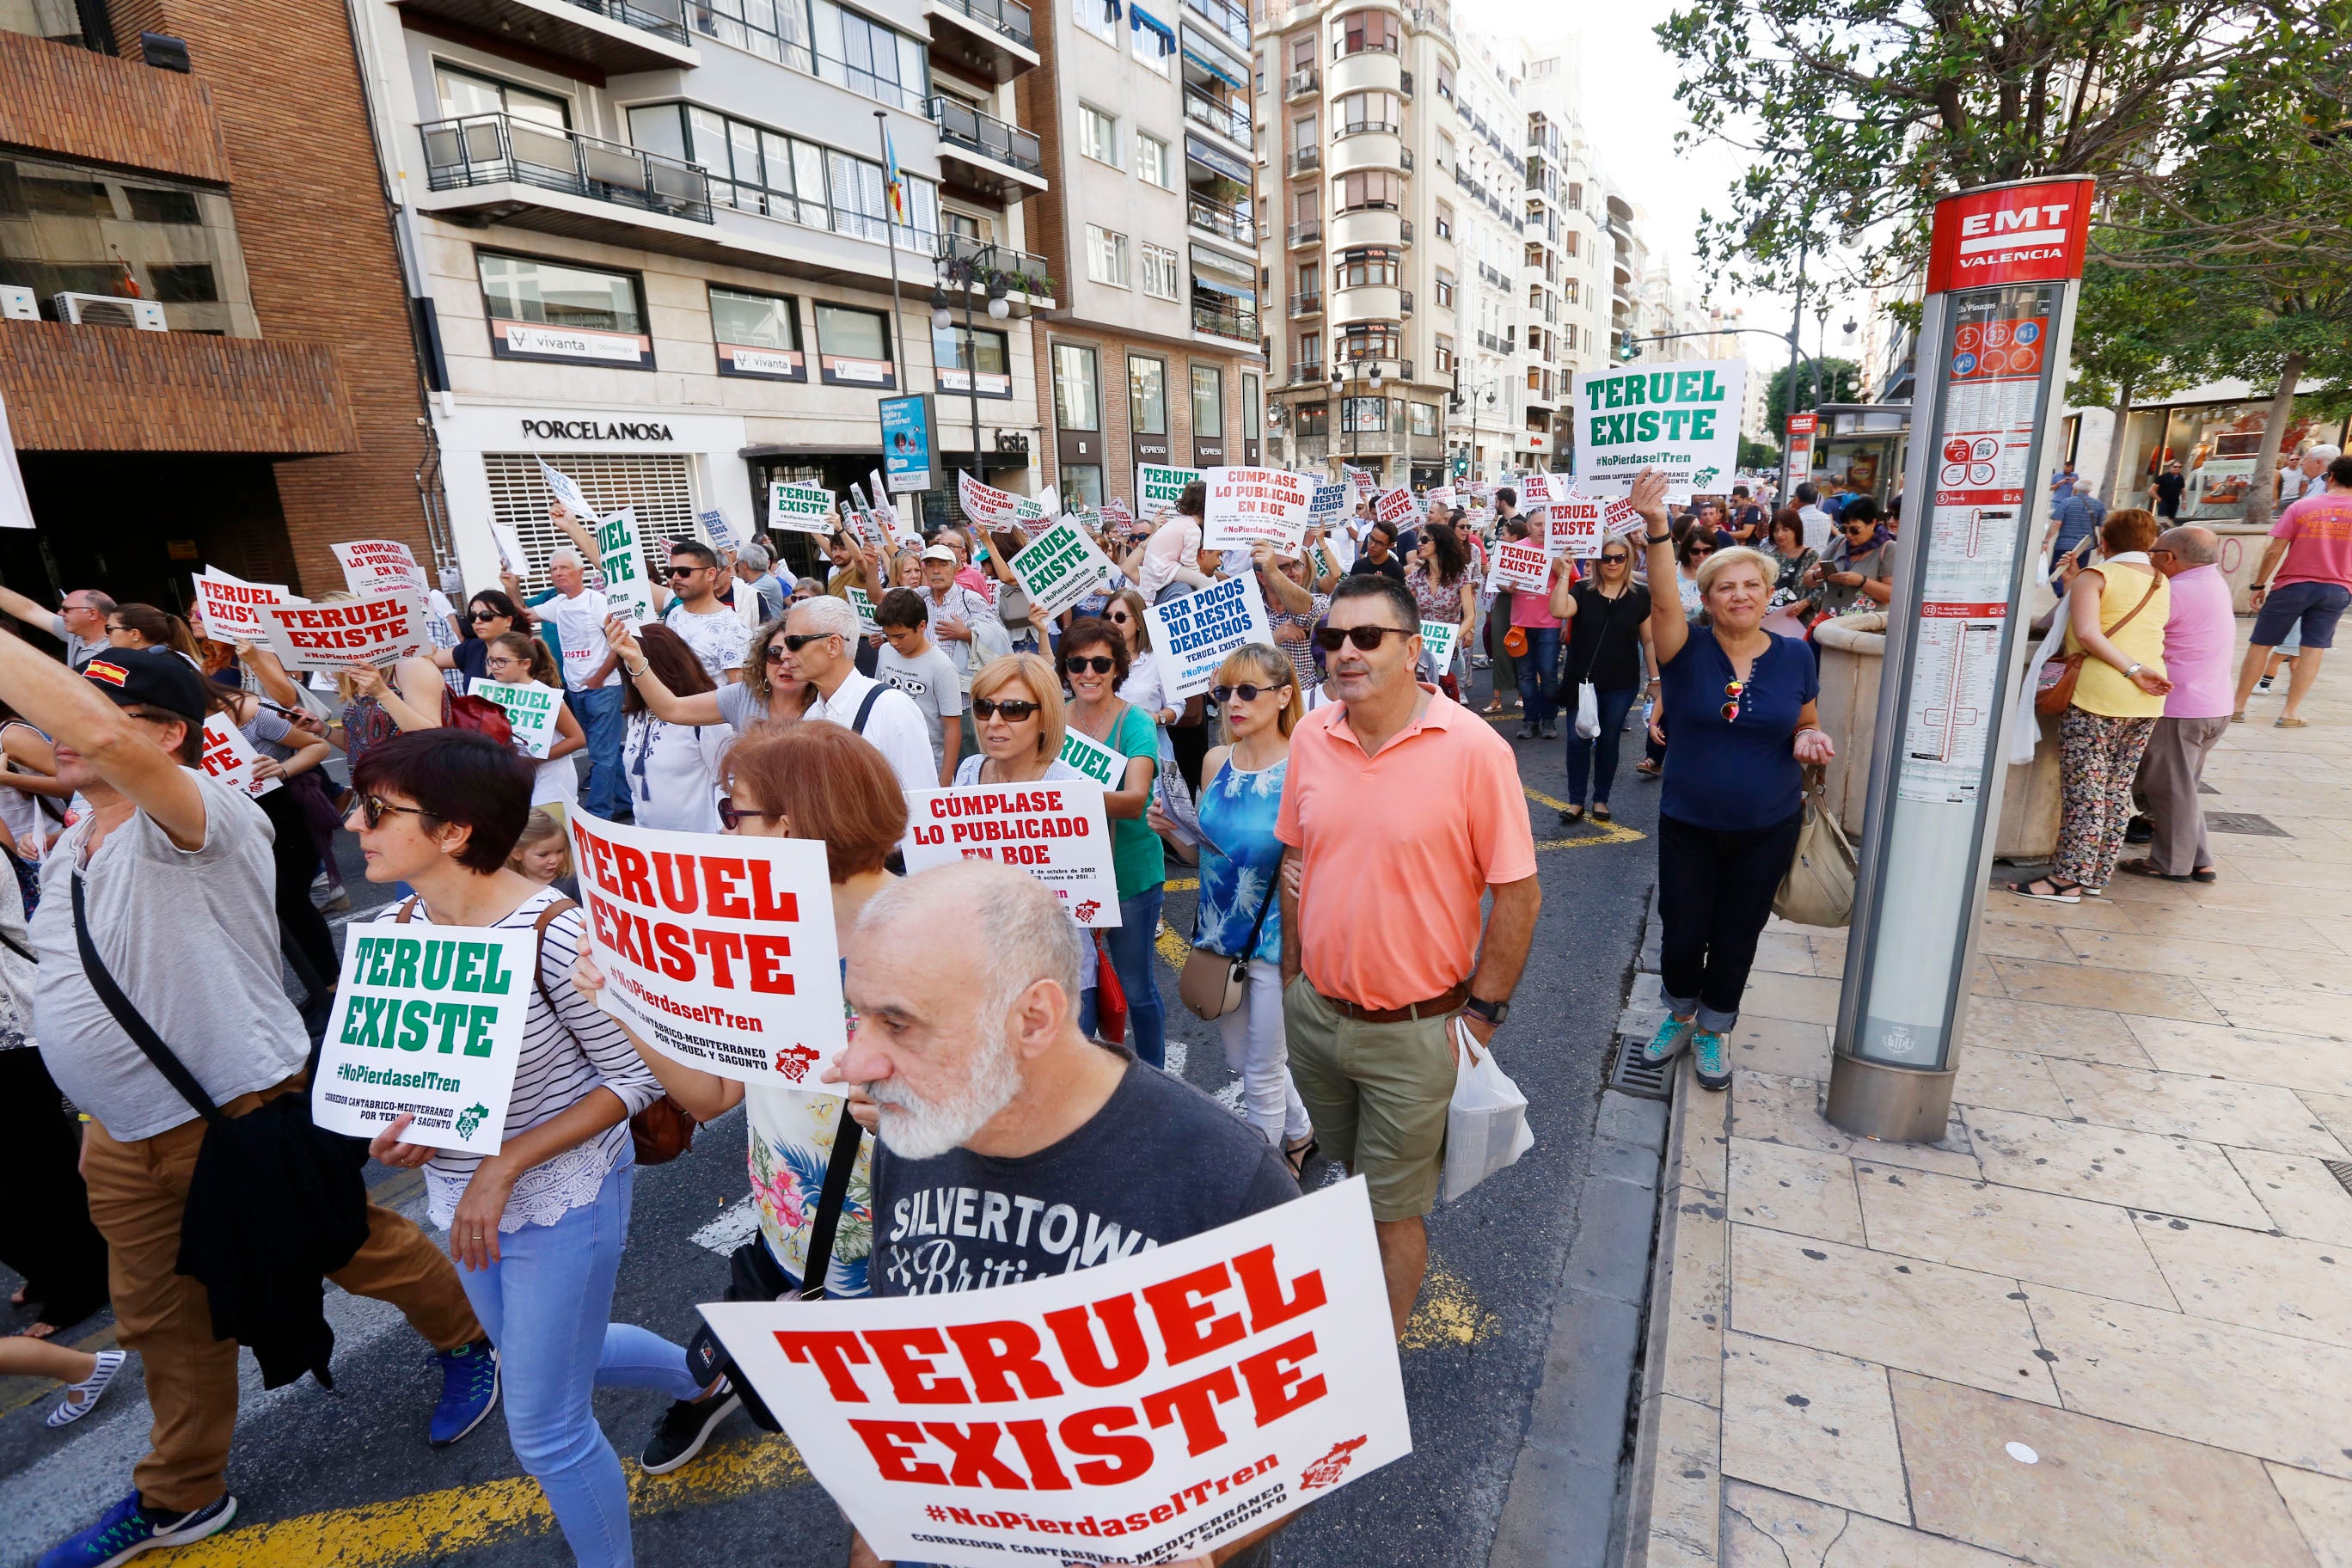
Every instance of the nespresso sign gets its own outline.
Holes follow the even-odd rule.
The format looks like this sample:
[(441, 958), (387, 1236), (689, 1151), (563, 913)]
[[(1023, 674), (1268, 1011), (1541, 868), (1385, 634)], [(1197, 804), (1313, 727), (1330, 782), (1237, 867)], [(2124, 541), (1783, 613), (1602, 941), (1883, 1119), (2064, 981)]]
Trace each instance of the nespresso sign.
[(603, 441), (650, 441), (671, 442), (676, 439), (667, 425), (656, 423), (527, 419), (520, 421), (526, 438)]

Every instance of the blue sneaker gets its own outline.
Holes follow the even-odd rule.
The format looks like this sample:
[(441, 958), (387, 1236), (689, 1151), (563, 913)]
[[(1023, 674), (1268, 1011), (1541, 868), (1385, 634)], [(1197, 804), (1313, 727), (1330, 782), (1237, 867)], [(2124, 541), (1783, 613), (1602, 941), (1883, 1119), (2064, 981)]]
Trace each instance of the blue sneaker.
[(437, 1352), (443, 1377), (443, 1391), (431, 1416), (430, 1441), (434, 1447), (448, 1447), (470, 1434), (497, 1405), (500, 1384), (499, 1355), (486, 1337), (457, 1349)]
[(1724, 1091), (1731, 1084), (1732, 1071), (1727, 1062), (1724, 1035), (1714, 1031), (1700, 1029), (1692, 1037), (1695, 1074), (1701, 1088), (1712, 1091)]
[(230, 1522), (237, 1507), (234, 1497), (226, 1494), (206, 1507), (178, 1515), (147, 1509), (135, 1490), (109, 1510), (98, 1523), (52, 1548), (39, 1559), (39, 1568), (110, 1568), (151, 1549), (185, 1545), (216, 1533)]
[(1643, 1050), (1643, 1059), (1646, 1064), (1654, 1065), (1669, 1061), (1678, 1055), (1693, 1025), (1692, 1020), (1677, 1020), (1670, 1015), (1661, 1024), (1652, 1040)]

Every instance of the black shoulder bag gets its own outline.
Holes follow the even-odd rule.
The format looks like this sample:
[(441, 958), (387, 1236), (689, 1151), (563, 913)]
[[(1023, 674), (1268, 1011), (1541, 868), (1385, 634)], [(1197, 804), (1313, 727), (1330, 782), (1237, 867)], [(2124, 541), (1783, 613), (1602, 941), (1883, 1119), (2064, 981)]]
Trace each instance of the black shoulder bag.
[(163, 1076), (207, 1124), (182, 1216), (177, 1272), (202, 1282), (209, 1296), (213, 1334), (254, 1351), (267, 1387), (281, 1386), (310, 1372), (325, 1388), (333, 1386), (329, 1365), (334, 1337), (323, 1312), (324, 1277), (347, 1266), (368, 1236), (367, 1198), (362, 1170), (366, 1144), (314, 1125), (307, 1090), (278, 1094), (242, 1117), (226, 1115), (121, 989), (99, 953), (87, 924), (83, 875), (72, 876), (71, 900), (76, 939), (84, 973), (110, 1014)]

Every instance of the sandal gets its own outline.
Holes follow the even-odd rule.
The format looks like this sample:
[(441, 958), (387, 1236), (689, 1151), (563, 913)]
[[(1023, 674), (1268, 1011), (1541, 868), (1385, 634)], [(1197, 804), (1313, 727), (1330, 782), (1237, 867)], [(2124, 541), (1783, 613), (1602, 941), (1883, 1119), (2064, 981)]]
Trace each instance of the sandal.
[(2175, 882), (2186, 882), (2191, 879), (2190, 875), (2160, 873), (2155, 869), (2147, 859), (2141, 858), (2119, 862), (2117, 869), (2126, 874)]
[(1293, 1172), (1294, 1179), (1303, 1184), (1305, 1164), (1319, 1152), (1319, 1142), (1311, 1134), (1302, 1144), (1286, 1145), (1284, 1152), (1285, 1162)]
[(2299, 729), (2308, 727), (2308, 721), (2298, 718), (2282, 717), (2274, 721), (2274, 727), (2281, 729)]
[(2080, 902), (2083, 889), (2080, 884), (2060, 882), (2053, 878), (2044, 876), (2024, 883), (2006, 883), (2008, 890), (2018, 896), (2042, 901), (2074, 904)]
[(2246, 722), (2247, 715), (2244, 710), (2236, 710), (2230, 715), (2230, 721), (2233, 723)]

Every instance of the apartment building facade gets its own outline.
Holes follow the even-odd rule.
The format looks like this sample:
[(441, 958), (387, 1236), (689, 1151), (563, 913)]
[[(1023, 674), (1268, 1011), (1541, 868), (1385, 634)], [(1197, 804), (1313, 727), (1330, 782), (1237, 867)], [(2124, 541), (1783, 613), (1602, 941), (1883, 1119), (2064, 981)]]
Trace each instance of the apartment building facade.
[(1062, 293), (1034, 334), (1035, 371), (1051, 426), (1044, 447), (1045, 471), (1066, 502), (1093, 506), (1113, 497), (1135, 503), (1139, 466), (1201, 467), (1260, 462), (1266, 402), (1258, 246), (1262, 133), (1250, 95), (1250, 32), (1247, 13), (1231, 0), (1153, 0), (1153, 9), (1124, 0), (1069, 0), (1039, 23), (1040, 68), (1018, 84), (1023, 122), (1036, 126), (1049, 194), (1030, 203), (1032, 241), (1052, 266)]
[[(1040, 427), (1031, 331), (1056, 280), (1024, 242), (1024, 204), (1045, 191), (1038, 140), (1013, 122), (1014, 83), (1039, 62), (1029, 10), (1008, 0), (359, 0), (357, 29), (422, 336), (457, 552), (468, 584), (495, 580), (493, 518), (515, 529), (538, 579), (554, 542), (539, 458), (570, 472), (600, 511), (633, 505), (648, 537), (700, 536), (706, 509), (763, 526), (771, 481), (863, 485), (881, 460), (878, 398), (932, 393), (944, 485), (913, 503), (934, 521), (952, 514), (956, 469), (1006, 489), (1033, 489)], [(796, 567), (814, 563), (810, 536), (779, 534)]]
[(413, 340), (343, 6), (322, 0), (271, 0), (219, 7), (167, 0), (13, 0), (0, 6), (0, 387), (37, 527), (0, 535), (0, 576), (27, 594), (90, 584), (177, 609), (189, 605), (188, 577), (204, 563), (317, 594), (343, 586), (330, 546), (352, 538), (394, 537), (430, 562), (446, 543)]
[[(1460, 144), (1469, 132), (1454, 105), (1459, 61), (1449, 7), (1384, 0), (1330, 0), (1298, 5), (1259, 0), (1255, 16), (1259, 116), (1277, 132), (1268, 152), (1269, 205), (1262, 257), (1272, 294), (1286, 300), (1280, 330), (1268, 332), (1276, 407), (1268, 450), (1287, 466), (1335, 473), (1343, 461), (1372, 470), (1387, 484), (1441, 483), (1446, 470), (1445, 405), (1454, 389), (1454, 359), (1477, 318), (1462, 290), (1476, 262), (1461, 226), (1472, 193), (1440, 153), (1442, 134)], [(1501, 224), (1517, 216), (1516, 191), (1507, 204), (1489, 185), (1478, 201)], [(1516, 157), (1516, 125), (1495, 131), (1499, 156)]]

